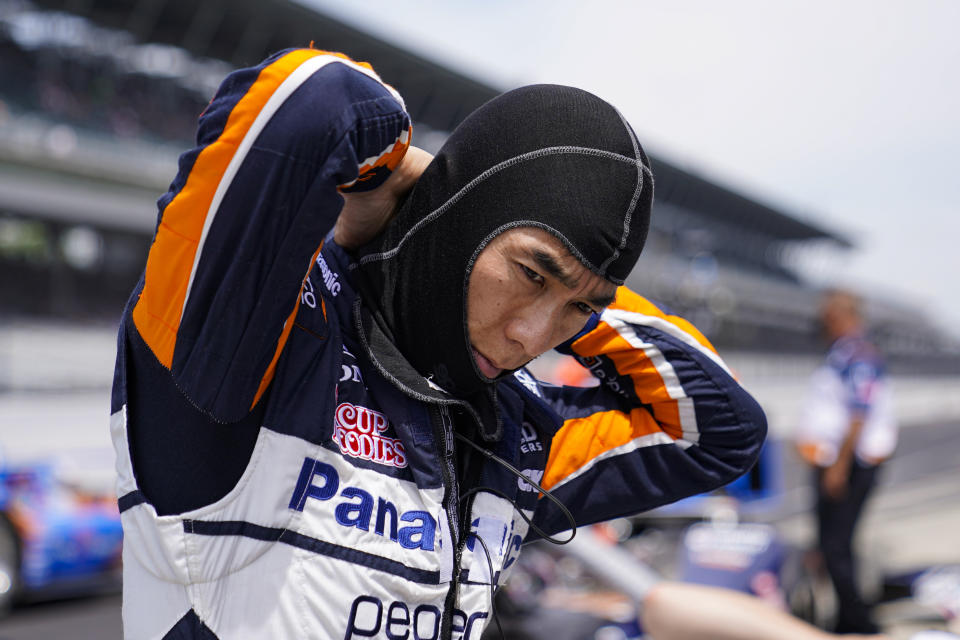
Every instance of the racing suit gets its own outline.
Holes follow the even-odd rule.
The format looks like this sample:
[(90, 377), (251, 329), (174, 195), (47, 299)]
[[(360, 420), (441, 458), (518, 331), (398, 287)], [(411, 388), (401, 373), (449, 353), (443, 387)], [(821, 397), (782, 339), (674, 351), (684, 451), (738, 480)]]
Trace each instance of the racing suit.
[(330, 233), (343, 202), (338, 190), (376, 187), (395, 167), (410, 141), (410, 122), (400, 97), (369, 69), (340, 56), (310, 49), (289, 51), (229, 76), (199, 121), (198, 147), (182, 156), (178, 175), (159, 203), (158, 225), (143, 277), (130, 298), (120, 330), (110, 426), (117, 453), (118, 493), (125, 536), (123, 622), (127, 638), (478, 638), (490, 619), (492, 591), (505, 579), (524, 542), (537, 537), (527, 519), (548, 536), (569, 529), (572, 523), (527, 480), (537, 481), (567, 506), (578, 526), (633, 513), (721, 486), (751, 467), (765, 435), (764, 415), (696, 328), (621, 286), (615, 302), (564, 347), (601, 380), (594, 388), (556, 387), (540, 383), (523, 369), (497, 385), (504, 437), (483, 446), (523, 473), (520, 478), (490, 456), (473, 454), (454, 438), (463, 419), (456, 400), (401, 365), (388, 371), (366, 359), (354, 308), (359, 302), (350, 277), (351, 254), (335, 244)]

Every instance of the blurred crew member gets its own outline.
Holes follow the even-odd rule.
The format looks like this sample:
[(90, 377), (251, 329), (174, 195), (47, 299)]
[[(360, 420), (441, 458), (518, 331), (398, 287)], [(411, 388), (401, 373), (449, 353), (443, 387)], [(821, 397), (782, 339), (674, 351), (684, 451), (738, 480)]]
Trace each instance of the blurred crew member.
[[(614, 108), (591, 94), (565, 86), (532, 86), (505, 93), (468, 116), (434, 158), (410, 145), (412, 128), (401, 98), (367, 66), (313, 49), (281, 52), (257, 66), (230, 74), (200, 119), (196, 148), (182, 155), (179, 173), (159, 203), (159, 221), (143, 277), (130, 298), (120, 329), (112, 419), (125, 538), (123, 620), (127, 638), (478, 638), (491, 618), (491, 593), (506, 578), (524, 542), (593, 522), (638, 512), (725, 484), (753, 465), (766, 430), (763, 414), (697, 329), (622, 286), (645, 242), (653, 196), (653, 175), (632, 129)], [(543, 386), (523, 368), (531, 359), (554, 347), (589, 362), (602, 385), (587, 389)]]
[(836, 290), (824, 295), (820, 311), (822, 328), (831, 344), (825, 363), (812, 376), (797, 436), (799, 452), (815, 468), (819, 545), (838, 596), (839, 605), (837, 631), (868, 633), (876, 629), (856, 582), (856, 568), (852, 545), (855, 528), (866, 501), (876, 483), (879, 465), (892, 454), (896, 445), (897, 431), (883, 360), (876, 348), (866, 339), (859, 300), (852, 293)]

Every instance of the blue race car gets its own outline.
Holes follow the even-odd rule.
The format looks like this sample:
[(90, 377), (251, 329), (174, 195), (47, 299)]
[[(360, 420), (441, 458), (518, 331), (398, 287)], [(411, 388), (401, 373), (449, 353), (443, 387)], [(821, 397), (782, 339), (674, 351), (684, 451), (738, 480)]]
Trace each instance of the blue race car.
[(54, 463), (7, 465), (0, 464), (0, 617), (16, 602), (80, 595), (106, 589), (116, 589), (120, 583), (120, 564), (122, 537), (120, 518), (115, 497), (106, 492), (94, 492), (66, 483), (59, 477)]

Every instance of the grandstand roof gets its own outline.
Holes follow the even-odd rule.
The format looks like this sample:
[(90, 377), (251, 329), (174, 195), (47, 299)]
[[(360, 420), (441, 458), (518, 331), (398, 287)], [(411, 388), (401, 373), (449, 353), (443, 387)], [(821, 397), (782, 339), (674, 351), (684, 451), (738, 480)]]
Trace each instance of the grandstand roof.
[(659, 201), (699, 212), (730, 225), (752, 229), (779, 240), (796, 241), (815, 239), (829, 239), (848, 249), (852, 244), (847, 238), (792, 216), (677, 167), (657, 157), (651, 157), (656, 182), (655, 197)]
[[(38, 7), (84, 16), (98, 25), (130, 32), (138, 42), (181, 46), (196, 57), (221, 59), (237, 67), (256, 63), (277, 50), (314, 43), (319, 48), (348, 52), (355, 59), (368, 61), (403, 95), (414, 122), (439, 131), (451, 131), (466, 115), (504, 89), (489, 86), (377, 37), (357, 29), (292, 0), (132, 0), (120, 3), (115, 0), (32, 0)], [(694, 210), (725, 224), (750, 226), (764, 231), (771, 238), (788, 241), (816, 239), (829, 240), (848, 248), (851, 242), (833, 232), (746, 197), (679, 168), (659, 158), (652, 157), (657, 184), (657, 199)]]

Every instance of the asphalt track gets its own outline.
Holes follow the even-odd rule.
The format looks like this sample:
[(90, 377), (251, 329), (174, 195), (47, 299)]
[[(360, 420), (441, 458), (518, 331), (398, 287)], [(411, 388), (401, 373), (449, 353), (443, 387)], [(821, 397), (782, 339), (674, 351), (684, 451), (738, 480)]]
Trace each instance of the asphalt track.
[[(865, 517), (861, 540), (871, 557), (882, 558), (883, 570), (896, 571), (936, 563), (960, 563), (960, 492), (957, 488), (960, 481), (960, 421), (946, 421), (914, 426), (904, 430), (902, 442), (897, 455), (887, 466), (876, 497)], [(0, 640), (118, 640), (122, 639), (119, 594), (22, 605), (0, 622)], [(788, 510), (777, 525), (798, 544), (809, 543), (809, 515)], [(803, 478), (801, 470), (792, 463), (786, 463), (784, 469), (789, 485)], [(888, 629), (894, 639), (908, 638), (908, 626), (899, 625)], [(793, 500), (803, 500), (803, 486), (794, 486)]]
[(121, 600), (119, 594), (40, 603), (18, 607), (8, 618), (0, 622), (0, 640), (118, 640), (122, 639), (121, 618)]

